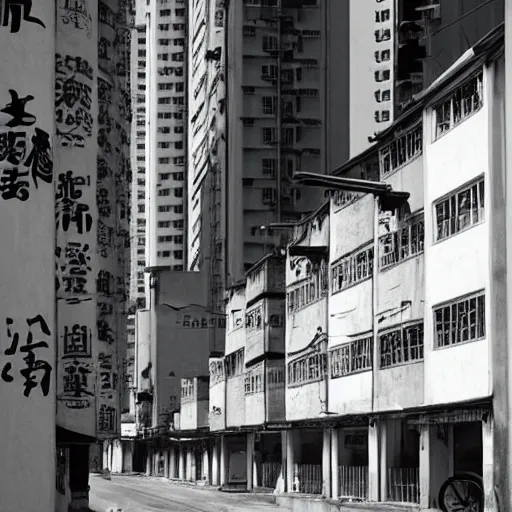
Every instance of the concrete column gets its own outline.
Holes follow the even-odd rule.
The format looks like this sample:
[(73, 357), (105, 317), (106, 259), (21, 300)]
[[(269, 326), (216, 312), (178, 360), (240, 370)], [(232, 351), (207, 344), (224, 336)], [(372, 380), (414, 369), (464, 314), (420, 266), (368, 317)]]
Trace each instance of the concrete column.
[(287, 431), (282, 429), (281, 434), (281, 475), (277, 482), (276, 489), (277, 492), (287, 492), (287, 447)]
[(196, 454), (193, 446), (190, 449), (190, 481), (196, 481)]
[(436, 505), (440, 488), (444, 481), (449, 477), (453, 475), (453, 425), (422, 425), (420, 428), (420, 452), (419, 456), (420, 460), (420, 506), (427, 509)]
[(212, 445), (212, 485), (217, 486), (219, 485), (219, 469), (218, 438), (214, 438)]
[(338, 499), (339, 495), (339, 433), (337, 429), (332, 429), (331, 434), (331, 496), (334, 499)]
[(159, 468), (160, 452), (159, 450), (155, 450), (153, 456), (153, 472), (154, 476), (159, 476)]
[(146, 476), (150, 476), (152, 474), (153, 466), (153, 457), (152, 448), (148, 446), (147, 445), (146, 465)]
[(175, 446), (171, 446), (170, 450), (169, 465), (169, 478), (173, 478), (171, 479), (177, 478), (176, 469), (176, 450)]
[(208, 448), (205, 448), (203, 452), (203, 467), (202, 478), (206, 485), (211, 483), (210, 467), (209, 454)]
[(178, 477), (180, 481), (181, 480), (184, 481), (186, 477), (185, 470), (185, 452), (184, 448), (182, 444), (180, 444), (179, 449), (179, 473)]
[(380, 501), (387, 501), (388, 469), (388, 447), (387, 440), (388, 424), (385, 420), (379, 422), (378, 428), (379, 432), (379, 449), (380, 459), (379, 463), (380, 471)]
[(292, 430), (287, 430), (286, 435), (286, 492), (291, 492), (298, 491), (298, 489), (294, 489), (294, 481), (295, 477), (294, 470), (295, 465), (294, 448), (294, 442), (295, 432)]
[(170, 451), (166, 450), (163, 452), (164, 460), (164, 476), (165, 478), (169, 478), (169, 452)]
[(112, 471), (113, 461), (113, 445), (112, 441), (109, 441), (108, 444), (108, 468), (111, 472)]
[(103, 441), (102, 448), (102, 465), (101, 469), (104, 470), (108, 468), (108, 445), (107, 441)]
[(186, 480), (191, 482), (192, 478), (192, 455), (191, 448), (187, 446), (186, 451), (185, 461), (186, 467)]
[(485, 504), (484, 512), (492, 512), (498, 509), (495, 501), (494, 484), (494, 418), (490, 415), (486, 421), (482, 421), (482, 433), (483, 465), (482, 469)]
[(331, 493), (331, 433), (330, 428), (324, 428), (323, 431), (322, 456), (322, 494), (327, 497), (330, 497)]
[(378, 422), (374, 420), (373, 425), (370, 423), (368, 430), (368, 462), (369, 484), (368, 495), (369, 493), (369, 501), (379, 501), (379, 489), (380, 491), (379, 482), (379, 433)]
[(255, 436), (253, 432), (248, 432), (246, 442), (247, 440), (246, 457), (247, 487), (247, 491), (251, 492), (253, 489), (253, 474), (254, 452), (254, 440)]
[(220, 459), (220, 485), (225, 486), (228, 481), (228, 462), (227, 443), (227, 439), (225, 435), (221, 435)]

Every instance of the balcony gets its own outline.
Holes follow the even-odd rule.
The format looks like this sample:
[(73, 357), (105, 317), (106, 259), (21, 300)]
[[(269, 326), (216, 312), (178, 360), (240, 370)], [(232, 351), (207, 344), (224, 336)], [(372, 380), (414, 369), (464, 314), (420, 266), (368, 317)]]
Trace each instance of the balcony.
[(208, 375), (203, 377), (197, 377), (189, 379), (182, 379), (181, 390), (180, 425), (180, 430), (197, 430), (209, 427), (208, 415), (209, 411), (209, 385), (210, 379)]

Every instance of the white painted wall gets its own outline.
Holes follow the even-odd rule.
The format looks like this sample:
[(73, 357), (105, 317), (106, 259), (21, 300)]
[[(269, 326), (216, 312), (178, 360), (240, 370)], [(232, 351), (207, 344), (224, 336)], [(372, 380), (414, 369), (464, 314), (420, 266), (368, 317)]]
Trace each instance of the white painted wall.
[[(0, 198), (2, 249), (2, 275), (0, 288), (1, 318), (0, 342), (1, 348), (1, 369), (13, 378), (9, 383), (3, 380), (0, 389), (0, 402), (4, 408), (0, 423), (3, 441), (0, 445), (0, 454), (4, 468), (0, 482), (0, 510), (36, 512), (55, 509), (55, 412), (56, 338), (54, 287), (54, 251), (55, 227), (54, 184), (45, 182), (38, 178), (36, 187), (30, 174), (30, 165), (24, 163), (33, 148), (32, 138), (37, 128), (49, 134), (49, 142), (53, 147), (55, 130), (54, 98), (55, 4), (54, 0), (43, 0), (33, 4), (30, 15), (40, 20), (46, 27), (21, 19), (19, 31), (13, 32), (11, 28), (16, 17), (10, 12), (8, 25), (0, 27), (1, 66), (0, 89), (0, 109), (8, 110), (0, 113), (0, 135), (3, 141), (9, 132), (21, 132), (22, 136), (17, 138), (18, 144), (25, 138), (26, 148), (19, 167), (8, 163), (3, 153), (0, 169), (3, 176), (7, 168), (18, 167), (20, 172), (27, 173), (25, 180), (29, 196), (24, 202), (17, 198), (8, 199), (5, 191)], [(44, 369), (31, 373), (36, 385), (26, 397), (25, 377), (19, 373), (27, 367), (21, 347), (27, 344), (28, 326), (26, 321), (40, 315), (50, 331), (46, 334), (42, 330), (43, 325), (36, 322), (31, 328), (34, 343), (43, 341), (48, 345), (34, 350), (35, 359), (50, 365), (48, 389), (43, 392), (40, 381), (45, 375)], [(8, 127), (16, 117), (10, 114), (7, 105), (15, 100), (8, 90), (16, 91), (20, 99), (26, 98), (25, 110), (30, 126), (15, 125)], [(19, 342), (12, 355), (4, 354), (12, 345), (18, 332)], [(6, 322), (8, 318), (13, 319), (9, 330)], [(4, 3), (4, 15), (9, 7)], [(50, 148), (50, 159), (55, 160)]]
[[(425, 404), (453, 402), (490, 395), (489, 336), (483, 340), (433, 351), (434, 333), (432, 307), (441, 302), (484, 289), (488, 290), (489, 277), (488, 260), (488, 221), (484, 222), (448, 239), (433, 244), (435, 223), (433, 204), (440, 197), (482, 174), (486, 177), (485, 196), (486, 211), (490, 208), (488, 180), (489, 172), (488, 166), (487, 105), (433, 143), (431, 139), (434, 127), (430, 110), (425, 116), (427, 139), (424, 144), (426, 154), (425, 195), (425, 393)], [(486, 331), (489, 335), (489, 301), (486, 296)]]

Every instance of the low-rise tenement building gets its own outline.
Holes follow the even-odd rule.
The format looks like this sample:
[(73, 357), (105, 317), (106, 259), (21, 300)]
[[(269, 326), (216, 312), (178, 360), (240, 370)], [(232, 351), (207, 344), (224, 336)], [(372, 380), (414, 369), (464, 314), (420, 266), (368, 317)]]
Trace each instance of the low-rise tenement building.
[[(463, 56), (451, 69), (415, 98), (414, 104), (377, 138), (373, 146), (330, 174), (299, 173), (294, 178), (303, 185), (325, 188), (327, 201), (314, 212), (288, 228), (291, 241), (249, 269), (244, 279), (227, 290), (225, 355), (210, 360), (207, 430), (204, 419), (205, 377), (182, 381), (180, 428), (166, 434), (168, 442), (180, 447), (195, 445), (195, 475), (184, 454), (170, 476), (205, 481), (224, 487), (273, 487), (281, 501), (312, 494), (327, 498), (406, 503), (424, 509), (442, 507), (440, 490), (449, 476), (471, 473), (484, 491), (486, 509), (493, 510), (501, 474), (493, 455), (499, 452), (508, 419), (498, 406), (505, 377), (506, 332), (504, 309), (506, 263), (503, 230), (505, 215), (503, 160), (504, 57), (502, 27), (497, 28)], [(182, 418), (191, 419), (190, 407), (199, 416), (185, 430)], [(314, 505), (321, 511), (328, 500), (316, 500)]]

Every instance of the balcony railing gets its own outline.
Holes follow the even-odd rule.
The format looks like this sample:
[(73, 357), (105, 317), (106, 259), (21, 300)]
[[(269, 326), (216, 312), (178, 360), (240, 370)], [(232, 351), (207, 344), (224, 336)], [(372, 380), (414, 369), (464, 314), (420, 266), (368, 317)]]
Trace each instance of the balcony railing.
[(340, 491), (339, 493), (341, 498), (354, 498), (362, 500), (368, 500), (368, 466), (340, 466), (339, 469)]
[(388, 497), (386, 501), (408, 503), (419, 503), (420, 492), (419, 477), (419, 468), (389, 468), (388, 473)]

